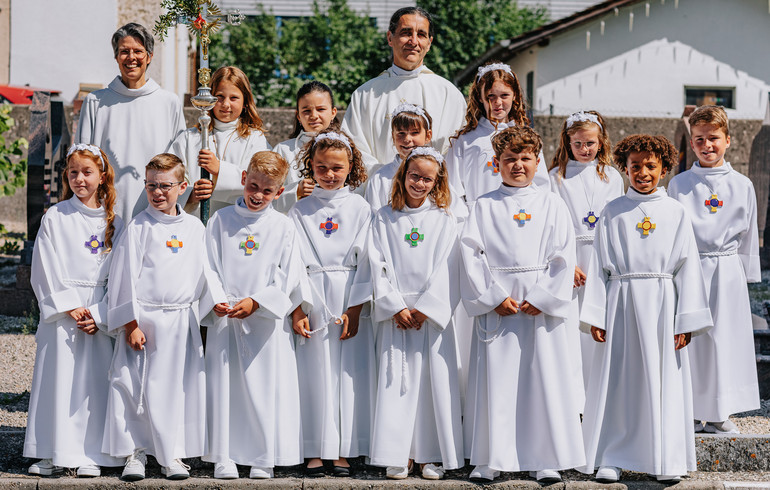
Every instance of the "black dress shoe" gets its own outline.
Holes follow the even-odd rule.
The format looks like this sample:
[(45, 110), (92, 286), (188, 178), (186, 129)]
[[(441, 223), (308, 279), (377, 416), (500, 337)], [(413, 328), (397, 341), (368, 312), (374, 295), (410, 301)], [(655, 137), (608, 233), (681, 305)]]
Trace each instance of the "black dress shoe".
[(321, 466), (310, 468), (306, 466), (305, 471), (305, 475), (308, 477), (321, 477), (325, 476), (326, 472), (325, 464), (322, 464)]
[(348, 477), (352, 476), (353, 472), (353, 471), (352, 467), (348, 467), (338, 466), (334, 465), (336, 466), (333, 466), (333, 475), (336, 477)]

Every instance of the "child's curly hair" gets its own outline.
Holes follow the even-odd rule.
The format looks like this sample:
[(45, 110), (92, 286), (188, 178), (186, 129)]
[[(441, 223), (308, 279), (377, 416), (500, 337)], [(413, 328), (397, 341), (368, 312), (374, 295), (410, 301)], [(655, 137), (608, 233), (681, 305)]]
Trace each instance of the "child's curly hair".
[(626, 172), (628, 158), (631, 153), (649, 152), (653, 154), (658, 158), (666, 172), (670, 172), (678, 162), (678, 152), (672, 143), (665, 137), (661, 135), (655, 136), (644, 134), (639, 134), (626, 137), (616, 145), (613, 154), (615, 164), (621, 171)]
[(492, 137), (492, 144), (496, 158), (500, 158), (505, 150), (510, 150), (516, 153), (520, 153), (524, 150), (530, 150), (534, 155), (538, 156), (542, 148), (542, 139), (534, 130), (527, 126), (515, 126), (504, 129)]
[[(367, 180), (367, 174), (361, 154), (350, 137), (342, 131), (329, 128), (322, 131), (306, 144), (301, 153), (297, 167), (302, 177), (315, 180), (313, 172), (312, 163), (314, 157), (317, 151), (329, 148), (341, 149), (346, 151), (350, 165), (350, 172), (345, 181), (345, 185), (348, 185), (352, 190), (361, 185)], [(350, 147), (346, 146), (342, 141), (335, 139), (324, 139), (316, 141), (319, 136), (328, 133), (335, 133), (344, 137), (348, 140)]]

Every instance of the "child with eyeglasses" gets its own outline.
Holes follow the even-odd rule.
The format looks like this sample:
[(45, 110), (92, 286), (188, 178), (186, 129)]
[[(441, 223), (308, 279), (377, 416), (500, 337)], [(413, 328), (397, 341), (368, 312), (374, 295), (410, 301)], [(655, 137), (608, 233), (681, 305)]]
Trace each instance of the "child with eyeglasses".
[(189, 468), (180, 459), (202, 456), (206, 448), (206, 395), (203, 350), (199, 327), (199, 318), (211, 311), (215, 303), (226, 302), (226, 295), (217, 282), (212, 280), (204, 240), (204, 227), (198, 219), (184, 212), (177, 201), (186, 189), (183, 162), (174, 155), (165, 153), (153, 157), (146, 167), (145, 188), (149, 206), (132, 220), (115, 248), (112, 266), (110, 270), (108, 324), (110, 331), (118, 334), (109, 379), (108, 411), (103, 450), (113, 456), (127, 458), (122, 478), (131, 481), (144, 479), (147, 453), (155, 456), (162, 467), (162, 473), (169, 479), (189, 478)]

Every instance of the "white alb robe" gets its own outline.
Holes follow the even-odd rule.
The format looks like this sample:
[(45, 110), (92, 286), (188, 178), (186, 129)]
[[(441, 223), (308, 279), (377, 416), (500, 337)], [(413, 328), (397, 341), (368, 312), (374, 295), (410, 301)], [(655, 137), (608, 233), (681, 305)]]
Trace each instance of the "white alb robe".
[[(257, 152), (272, 149), (261, 131), (252, 131), (246, 138), (242, 138), (237, 132), (238, 119), (229, 123), (224, 123), (213, 118), (214, 127), (209, 136), (209, 149), (215, 153), (220, 162), (219, 173), (215, 180), (215, 187), (210, 200), (210, 215), (226, 206), (234, 204), (243, 193), (242, 172), (246, 170), (252, 156)], [(179, 203), (184, 206), (192, 192), (194, 183), (201, 178), (201, 168), (198, 163), (198, 156), (201, 149), (201, 136), (199, 130), (194, 127), (186, 130), (175, 139), (169, 151), (181, 158), (185, 164), (186, 172), (186, 177), (190, 185), (184, 195), (180, 197)], [(188, 213), (198, 216), (200, 208), (198, 204), (194, 212)]]
[[(564, 202), (552, 193), (533, 184), (521, 188), (502, 186), (475, 202), (461, 239), (461, 250), (465, 271), (461, 294), (468, 314), (476, 318), (464, 415), (465, 453), (473, 465), (486, 465), (497, 471), (533, 471), (547, 469), (561, 470), (583, 465), (585, 461), (578, 406), (571, 381), (573, 365), (567, 360), (573, 347), (566, 320), (571, 311), (572, 287), (575, 262), (574, 234)], [(509, 296), (521, 305), (525, 300), (543, 312), (534, 316), (522, 312), (502, 317), (493, 310)]]
[[(483, 195), (499, 188), (501, 184), (501, 179), (498, 168), (494, 163), (494, 152), (491, 139), (498, 132), (509, 127), (514, 127), (516, 122), (498, 123), (497, 127), (483, 116), (475, 129), (451, 141), (451, 147), (447, 153), (446, 164), (451, 186), (465, 201), (469, 205)], [(547, 190), (550, 186), (547, 168), (542, 151), (538, 154), (539, 162), (533, 182), (538, 186)]]
[(296, 138), (284, 141), (276, 145), (273, 150), (284, 158), (289, 163), (289, 170), (284, 185), (285, 189), (282, 195), (277, 198), (273, 203), (273, 207), (286, 215), (290, 209), (297, 201), (297, 189), (299, 182), (303, 179), (299, 171), (303, 166), (299, 159), (305, 146), (315, 135), (315, 133), (309, 133), (301, 130), (300, 133)]
[[(590, 473), (597, 467), (610, 466), (657, 475), (683, 475), (696, 468), (689, 359), (689, 347), (675, 351), (675, 334), (691, 333), (696, 336), (712, 326), (696, 244), (689, 218), (681, 204), (667, 196), (664, 187), (659, 187), (654, 193), (643, 195), (630, 188), (625, 195), (610, 202), (605, 208), (596, 231), (594, 249), (587, 274), (581, 319), (582, 324), (604, 329), (606, 341), (597, 347), (587, 390), (583, 426), (586, 449), (586, 466), (580, 470)], [(646, 216), (655, 227), (646, 234), (640, 226)]]
[[(296, 335), (296, 355), (299, 374), (304, 448), (304, 457), (333, 460), (369, 454), (371, 424), (376, 388), (375, 340), (370, 315), (370, 302), (372, 298), (372, 280), (366, 249), (372, 215), (371, 208), (361, 196), (353, 193), (348, 186), (331, 191), (316, 187), (311, 195), (299, 201), (288, 213), (297, 230), (298, 243), (313, 295), (313, 308), (309, 316), (312, 335), (310, 340)], [(349, 307), (364, 304), (360, 317), (358, 333), (352, 339), (340, 340), (341, 324), (334, 324)]]
[[(108, 376), (113, 350), (113, 340), (107, 335), (107, 316), (106, 283), (112, 255), (105, 247), (106, 215), (104, 208), (90, 209), (75, 196), (48, 209), (43, 217), (33, 250), (31, 282), (39, 303), (40, 321), (36, 335), (37, 346), (23, 456), (31, 458), (51, 458), (55, 466), (76, 467), (87, 465), (118, 466), (123, 461), (102, 452), (102, 437), (107, 410)], [(81, 331), (67, 312), (80, 307), (87, 307), (99, 330), (93, 336)], [(118, 239), (123, 227), (121, 217), (115, 217), (113, 241)]]
[(208, 328), (206, 354), (207, 394), (209, 448), (203, 460), (213, 462), (225, 462), (231, 459), (239, 464), (261, 467), (297, 465), (302, 462), (299, 389), (292, 327), (287, 317), (299, 304), (309, 311), (309, 299), (304, 268), (297, 244), (297, 236), (291, 221), (270, 206), (258, 212), (250, 211), (240, 199), (236, 205), (220, 210), (208, 222), (206, 234), (209, 261), (224, 289), (231, 306), (248, 296), (257, 302), (260, 308), (243, 320), (210, 315), (214, 325)]
[(397, 155), (391, 133), (391, 115), (394, 109), (402, 103), (416, 104), (424, 108), (430, 114), (433, 121), (433, 131), (432, 145), (442, 153), (446, 153), (449, 146), (449, 139), (463, 124), (466, 106), (465, 98), (459, 90), (449, 81), (435, 74), (423, 65), (412, 71), (407, 71), (393, 65), (385, 71), (357, 88), (352, 95), (342, 123), (342, 130), (349, 135), (363, 155), (368, 170), (382, 162), (390, 162)]
[[(692, 222), (701, 262), (714, 328), (697, 338), (688, 346), (693, 386), (693, 412), (696, 420), (719, 422), (726, 420), (732, 414), (759, 408), (760, 404), (750, 304), (746, 282), (761, 282), (757, 222), (757, 205), (753, 184), (748, 178), (734, 170), (727, 161), (721, 167), (703, 168), (696, 162), (690, 170), (674, 177), (669, 184), (669, 194), (683, 204)], [(716, 194), (716, 206), (711, 206), (712, 194)]]
[[(570, 159), (566, 166), (564, 178), (558, 175), (558, 167), (552, 169), (549, 173), (551, 181), (551, 189), (565, 201), (570, 212), (571, 221), (576, 238), (576, 264), (585, 273), (588, 269), (590, 258), (592, 254), (595, 229), (598, 219), (607, 203), (624, 194), (624, 180), (616, 169), (608, 165), (603, 168), (607, 179), (603, 181), (596, 171), (596, 161), (584, 164)], [(582, 373), (582, 378), (576, 381), (576, 386), (584, 393), (590, 374), (590, 364), (597, 344), (590, 335), (579, 335), (579, 314), (585, 287), (573, 288), (573, 311), (567, 320), (576, 345), (580, 349), (574, 351), (578, 372)]]
[[(206, 419), (204, 359), (198, 318), (212, 309), (214, 303), (226, 300), (223, 292), (210, 289), (210, 277), (204, 241), (204, 227), (198, 219), (187, 214), (177, 205), (177, 216), (170, 216), (149, 206), (131, 222), (115, 248), (110, 274), (108, 326), (117, 336), (111, 370), (107, 421), (102, 449), (115, 457), (127, 457), (135, 448), (143, 448), (164, 466), (168, 466), (173, 459), (202, 456), (206, 446)], [(136, 320), (146, 339), (144, 350), (135, 351), (128, 345), (123, 325)]]
[(132, 89), (125, 87), (119, 75), (106, 88), (87, 95), (83, 103), (77, 130), (74, 139), (75, 143), (85, 143), (97, 145), (104, 151), (115, 171), (115, 187), (117, 194), (115, 213), (127, 222), (147, 206), (144, 190), (145, 166), (153, 156), (168, 151), (176, 136), (186, 128), (181, 102), (178, 96), (161, 88), (154, 80), (148, 79), (142, 88)]
[[(454, 332), (451, 322), (452, 314), (458, 302), (456, 241), (457, 229), (454, 218), (427, 199), (422, 206), (395, 211), (388, 205), (378, 211), (373, 222), (369, 248), (374, 287), (374, 319), (378, 324), (377, 360), (378, 364), (377, 400), (372, 432), (371, 465), (406, 467), (410, 458), (417, 463), (441, 462), (446, 470), (464, 466), (463, 456), (460, 390)], [(392, 316), (406, 308), (419, 310), (428, 317), (420, 329), (399, 330)]]

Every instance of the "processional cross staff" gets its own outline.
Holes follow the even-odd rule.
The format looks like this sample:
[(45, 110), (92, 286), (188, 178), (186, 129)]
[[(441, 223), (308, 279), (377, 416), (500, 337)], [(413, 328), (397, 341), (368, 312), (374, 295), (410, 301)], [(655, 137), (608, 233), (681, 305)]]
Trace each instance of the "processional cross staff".
[[(167, 9), (167, 13), (161, 16), (156, 23), (154, 30), (162, 42), (170, 27), (179, 24), (187, 25), (196, 36), (200, 45), (199, 58), (198, 81), (199, 85), (197, 95), (191, 97), (191, 104), (201, 112), (198, 120), (201, 137), (201, 149), (209, 149), (209, 128), (211, 119), (208, 113), (217, 102), (217, 98), (211, 94), (209, 84), (211, 80), (211, 71), (209, 67), (209, 55), (210, 35), (222, 27), (222, 22), (232, 25), (239, 25), (244, 18), (243, 14), (238, 10), (225, 14), (210, 0), (163, 0), (160, 6)], [(209, 199), (200, 202), (200, 218), (205, 226), (209, 218)], [(210, 179), (210, 173), (201, 167), (201, 179)]]

